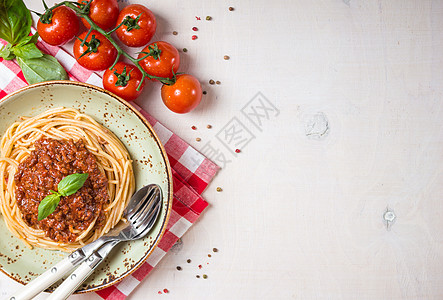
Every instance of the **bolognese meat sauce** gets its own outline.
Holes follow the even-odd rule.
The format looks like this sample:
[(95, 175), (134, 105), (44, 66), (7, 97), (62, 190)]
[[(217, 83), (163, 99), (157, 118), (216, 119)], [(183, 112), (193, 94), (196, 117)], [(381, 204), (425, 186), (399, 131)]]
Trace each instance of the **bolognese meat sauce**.
[[(28, 225), (45, 231), (47, 237), (55, 241), (67, 243), (75, 241), (80, 231), (85, 230), (96, 219), (95, 228), (103, 225), (105, 220), (104, 209), (105, 205), (109, 203), (108, 184), (106, 177), (99, 170), (96, 159), (93, 154), (88, 151), (83, 141), (63, 140), (58, 140), (46, 138), (41, 138), (35, 142), (35, 149), (19, 166), (14, 178), (16, 186), (16, 200), (24, 220)], [(38, 221), (38, 206), (43, 199), (50, 194), (50, 190), (57, 191), (57, 185), (66, 176), (75, 173), (89, 173), (88, 178), (82, 188), (70, 196), (62, 197), (55, 211), (43, 220)]]

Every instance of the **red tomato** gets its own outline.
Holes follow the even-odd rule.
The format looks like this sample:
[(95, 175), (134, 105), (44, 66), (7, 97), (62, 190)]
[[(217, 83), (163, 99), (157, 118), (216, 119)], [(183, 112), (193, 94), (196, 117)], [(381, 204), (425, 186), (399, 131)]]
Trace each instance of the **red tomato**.
[[(163, 77), (171, 78), (173, 76), (172, 69), (175, 74), (178, 70), (180, 63), (180, 57), (177, 49), (167, 42), (159, 41), (151, 44), (144, 48), (142, 52), (150, 53), (153, 54), (140, 61), (140, 64), (145, 71), (152, 76)], [(139, 53), (138, 58), (146, 57), (146, 53)], [(160, 53), (158, 57), (156, 56)]]
[(172, 111), (176, 113), (185, 113), (189, 112), (195, 108), (200, 102), (202, 97), (202, 91), (200, 83), (194, 76), (187, 74), (183, 74), (181, 75), (177, 75), (177, 79), (175, 84), (169, 86), (164, 84), (161, 89), (161, 96), (163, 101), (168, 108)]
[(117, 37), (126, 45), (132, 47), (140, 47), (146, 45), (150, 41), (154, 34), (156, 29), (156, 20), (154, 14), (148, 9), (144, 6), (139, 4), (134, 4), (124, 7), (119, 15), (117, 21), (117, 25), (124, 21), (125, 23), (120, 27), (116, 31)]
[[(101, 28), (107, 31), (115, 27), (116, 23), (119, 13), (119, 8), (117, 0), (93, 0), (90, 5), (89, 10), (89, 16), (94, 22), (97, 25)], [(83, 18), (82, 19), (83, 24), (89, 29), (90, 27), (89, 23)], [(87, 4), (89, 2), (85, 0), (78, 0), (79, 3)]]
[(141, 93), (144, 86), (144, 81), (139, 91), (137, 89), (142, 79), (142, 74), (136, 66), (122, 62), (118, 62), (112, 70), (108, 69), (105, 72), (103, 78), (103, 85), (106, 90), (110, 91), (124, 99), (129, 101), (135, 100)]
[(52, 11), (52, 16), (50, 19), (48, 24), (42, 23), (42, 18), (44, 19), (45, 13), (41, 16), (37, 24), (37, 30), (41, 38), (46, 42), (51, 45), (56, 46), (62, 45), (69, 41), (78, 33), (79, 29), (79, 22), (77, 17), (75, 13), (69, 8), (65, 6), (59, 6)]
[[(86, 68), (90, 70), (98, 71), (103, 70), (111, 66), (115, 60), (117, 56), (117, 51), (113, 45), (101, 34), (97, 31), (93, 30), (88, 37), (86, 41), (85, 45), (81, 46), (82, 42), (78, 39), (75, 41), (73, 49), (74, 51), (74, 55), (79, 64)], [(87, 32), (83, 32), (79, 37), (82, 41), (85, 37)], [(87, 51), (87, 54), (82, 54)]]

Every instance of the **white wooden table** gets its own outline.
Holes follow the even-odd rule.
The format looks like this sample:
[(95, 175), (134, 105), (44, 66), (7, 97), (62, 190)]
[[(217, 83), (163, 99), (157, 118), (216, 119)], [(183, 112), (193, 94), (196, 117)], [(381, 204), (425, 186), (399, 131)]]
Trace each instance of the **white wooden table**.
[[(267, 1), (259, 0), (215, 1), (139, 0), (154, 12), (158, 20), (158, 30), (154, 39), (162, 39), (189, 51), (182, 54), (182, 70), (197, 75), (208, 93), (197, 110), (187, 115), (174, 115), (161, 104), (158, 84), (146, 89), (138, 102), (165, 125), (224, 167), (203, 195), (211, 205), (199, 220), (186, 234), (182, 243), (169, 253), (128, 299), (443, 299), (443, 0), (327, 0)], [(0, 274), (1, 292), (17, 289), (19, 285)], [(25, 0), (30, 9), (43, 11), (39, 0)], [(99, 299), (95, 294), (72, 296), (72, 299)], [(208, 85), (209, 79), (219, 80), (221, 85)], [(236, 148), (242, 149), (240, 154), (230, 152)], [(157, 294), (167, 287), (169, 294)], [(197, 40), (190, 40), (193, 34), (199, 35)], [(207, 279), (195, 277), (207, 274)]]

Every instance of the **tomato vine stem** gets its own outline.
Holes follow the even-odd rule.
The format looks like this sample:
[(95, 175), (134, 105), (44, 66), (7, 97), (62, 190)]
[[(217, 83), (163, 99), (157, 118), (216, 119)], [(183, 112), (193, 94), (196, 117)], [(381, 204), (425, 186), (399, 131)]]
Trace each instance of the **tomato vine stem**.
[(133, 57), (121, 48), (116, 42), (111, 35), (117, 29), (124, 24), (125, 20), (119, 24), (113, 29), (109, 31), (104, 30), (94, 23), (94, 22), (89, 16), (89, 7), (92, 0), (88, 0), (87, 4), (79, 5), (79, 3), (70, 1), (64, 1), (57, 4), (49, 8), (45, 7), (45, 11), (51, 11), (56, 8), (63, 5), (71, 9), (79, 16), (87, 21), (90, 26), (87, 35), (82, 43), (83, 45), (86, 40), (87, 36), (91, 33), (92, 29), (97, 31), (107, 38), (110, 43), (114, 46), (117, 51), (117, 55), (116, 59), (112, 65), (109, 69), (112, 70), (122, 55), (130, 61), (141, 71), (142, 75), (142, 79), (136, 90), (139, 91), (146, 77), (150, 79), (155, 79), (159, 81), (164, 84), (171, 85), (175, 83), (176, 79), (175, 73), (172, 78), (164, 77), (160, 77), (148, 74), (141, 66), (139, 62), (152, 54), (144, 53), (148, 55), (142, 57), (138, 59)]

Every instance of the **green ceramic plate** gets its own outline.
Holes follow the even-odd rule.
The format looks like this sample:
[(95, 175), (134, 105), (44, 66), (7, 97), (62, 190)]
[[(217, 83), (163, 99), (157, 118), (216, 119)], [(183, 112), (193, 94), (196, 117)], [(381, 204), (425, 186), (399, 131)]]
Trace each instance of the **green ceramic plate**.
[[(158, 138), (147, 121), (134, 108), (118, 97), (100, 88), (83, 83), (68, 81), (53, 81), (27, 86), (4, 98), (0, 103), (0, 137), (10, 125), (21, 116), (34, 116), (48, 109), (62, 106), (75, 108), (91, 116), (114, 133), (124, 144), (132, 157), (136, 183), (136, 190), (150, 183), (156, 183), (161, 187), (163, 194), (163, 204), (161, 214), (156, 224), (148, 236), (143, 239), (118, 245), (107, 258), (81, 287), (79, 292), (95, 291), (116, 283), (137, 269), (148, 257), (157, 245), (165, 230), (172, 206), (172, 176), (166, 153)], [(0, 259), (0, 267), (3, 272), (17, 281), (25, 284), (65, 257), (66, 253), (35, 248), (31, 250), (9, 232), (0, 216)]]

